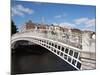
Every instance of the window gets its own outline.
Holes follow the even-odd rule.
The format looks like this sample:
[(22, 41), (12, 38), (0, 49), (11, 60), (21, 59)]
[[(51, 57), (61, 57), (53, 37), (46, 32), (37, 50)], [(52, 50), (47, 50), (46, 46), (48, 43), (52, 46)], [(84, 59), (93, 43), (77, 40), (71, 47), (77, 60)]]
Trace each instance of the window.
[(49, 45), (51, 45), (51, 43), (49, 41)]
[(55, 48), (57, 48), (57, 45), (55, 45)]
[(68, 57), (68, 61), (71, 62), (71, 57)]
[(64, 54), (64, 59), (67, 59), (67, 55)]
[(53, 51), (56, 52), (56, 50)]
[(74, 59), (73, 58), (72, 64), (75, 65), (76, 64), (76, 60)]
[(52, 42), (52, 46), (54, 46), (54, 44)]
[(65, 53), (68, 53), (68, 49), (66, 47)]
[(63, 56), (63, 53), (61, 52), (60, 56)]
[(61, 50), (64, 51), (64, 47), (63, 46)]
[(73, 51), (71, 50), (70, 49), (69, 55), (73, 56), (71, 55), (73, 55)]
[(60, 52), (61, 51), (57, 51), (58, 56)]
[(79, 68), (80, 70), (81, 64), (80, 62), (79, 62), (77, 62), (77, 68)]
[(60, 46), (58, 46), (58, 49), (60, 49)]
[(75, 52), (74, 55), (75, 58), (79, 57), (78, 56), (78, 52)]

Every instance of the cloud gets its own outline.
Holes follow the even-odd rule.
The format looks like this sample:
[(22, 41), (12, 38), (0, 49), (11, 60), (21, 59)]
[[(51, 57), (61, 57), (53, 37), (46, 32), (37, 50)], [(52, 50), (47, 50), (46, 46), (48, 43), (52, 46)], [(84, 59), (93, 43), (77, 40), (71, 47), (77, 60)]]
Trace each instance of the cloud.
[(64, 12), (63, 14), (60, 14), (53, 17), (57, 19), (63, 18), (67, 16)]
[(78, 18), (80, 19), (76, 19), (75, 18), (74, 23), (78, 25), (81, 24), (82, 24), (88, 21), (90, 19), (86, 18)]
[(75, 19), (74, 22), (76, 25), (77, 28), (77, 25), (81, 25), (82, 26), (83, 24), (84, 29), (88, 30), (86, 29), (90, 30), (94, 28), (95, 28), (95, 23), (96, 21), (93, 17), (92, 19), (86, 18), (78, 18), (80, 19)]
[(92, 19), (86, 22), (86, 28), (85, 26), (84, 30), (95, 30), (95, 26), (96, 22), (95, 24), (96, 20), (94, 19)]
[(59, 15), (56, 15), (55, 18), (61, 18), (63, 16)]
[[(73, 20), (70, 22), (65, 22), (57, 23), (53, 23), (54, 25), (58, 25), (62, 27), (69, 28), (77, 28), (82, 30), (86, 30), (95, 31), (95, 22), (96, 22), (95, 18), (90, 19), (88, 18), (80, 18), (78, 19)], [(74, 22), (73, 23), (73, 21), (74, 21)]]
[(91, 19), (86, 22), (84, 23), (88, 26), (86, 27), (90, 27), (95, 26), (96, 22), (96, 20), (95, 19)]
[(53, 25), (58, 26), (60, 24), (56, 23), (52, 23)]
[(14, 15), (19, 16), (24, 16), (26, 14), (31, 14), (35, 12), (31, 9), (26, 7), (25, 7), (22, 5), (17, 5), (11, 8), (12, 14), (12, 16), (16, 16)]
[(76, 25), (71, 23), (65, 22), (63, 22), (59, 24), (60, 26), (67, 27), (74, 27)]
[(68, 22), (62, 22), (58, 24), (57, 23), (53, 23), (55, 26), (58, 25), (65, 28), (74, 28), (75, 26), (76, 25)]
[(94, 19), (84, 18), (78, 18), (80, 19), (76, 19), (75, 18), (74, 23), (78, 25), (82, 24), (90, 26), (95, 26), (95, 19), (93, 18)]

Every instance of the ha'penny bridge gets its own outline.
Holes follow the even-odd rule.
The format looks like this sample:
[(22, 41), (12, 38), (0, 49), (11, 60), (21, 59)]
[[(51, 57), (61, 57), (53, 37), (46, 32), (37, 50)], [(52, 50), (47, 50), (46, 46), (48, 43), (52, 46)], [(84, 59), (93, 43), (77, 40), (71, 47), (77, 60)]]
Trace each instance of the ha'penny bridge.
[(11, 47), (12, 49), (16, 48), (17, 45), (17, 41), (19, 41), (23, 40), (28, 41), (41, 46), (45, 48), (59, 57), (72, 66), (78, 70), (89, 69), (95, 69), (95, 63), (96, 65), (95, 57), (95, 53), (93, 52), (86, 52), (82, 50), (82, 43), (78, 42), (73, 42), (69, 39), (65, 37), (63, 37), (60, 35), (62, 37), (58, 37), (58, 35), (48, 34), (49, 33), (44, 33), (37, 31), (32, 31), (28, 32), (19, 32), (13, 35), (11, 39)]

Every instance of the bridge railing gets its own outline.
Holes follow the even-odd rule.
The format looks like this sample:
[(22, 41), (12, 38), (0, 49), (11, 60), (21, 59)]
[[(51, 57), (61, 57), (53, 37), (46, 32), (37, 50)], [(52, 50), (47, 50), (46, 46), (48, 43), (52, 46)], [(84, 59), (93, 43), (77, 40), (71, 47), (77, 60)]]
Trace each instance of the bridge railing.
[[(13, 38), (12, 39), (12, 43), (15, 41), (19, 39), (22, 40), (27, 40), (35, 43), (36, 44), (41, 45), (43, 47), (47, 48), (47, 49), (55, 54), (68, 63), (78, 70), (79, 70), (81, 66), (80, 55), (81, 50), (77, 48), (64, 44), (60, 42), (49, 39), (45, 39), (44, 37), (45, 36), (41, 34), (37, 34), (35, 35), (42, 36), (43, 36), (43, 38), (41, 37), (31, 37), (31, 36), (27, 38), (27, 37), (28, 36), (32, 33), (25, 34), (27, 33), (24, 34), (24, 33), (20, 35), (19, 34), (15, 36), (17, 37)], [(28, 35), (26, 36), (24, 35)], [(33, 36), (33, 33), (32, 34)]]
[[(65, 34), (63, 38), (63, 34), (59, 32), (58, 34), (53, 33), (49, 32), (33, 31), (29, 31), (25, 32), (19, 32), (13, 35), (12, 36), (12, 40), (16, 39), (14, 40), (16, 40), (19, 36), (21, 40), (21, 36), (23, 41), (25, 37), (26, 39), (27, 37), (27, 41), (29, 37), (29, 40), (32, 39), (31, 41), (36, 42), (34, 43), (39, 44), (45, 47), (46, 48), (50, 49), (50, 51), (51, 51), (66, 61), (70, 63), (71, 63), (71, 65), (78, 69), (83, 69), (81, 70), (86, 69), (95, 69), (96, 65), (96, 61), (95, 58), (96, 60), (95, 55), (95, 51), (94, 53), (81, 51), (83, 50), (82, 47), (82, 43), (81, 45), (82, 38), (80, 37), (79, 39), (81, 40), (77, 40), (77, 38), (76, 37), (72, 37), (72, 34), (68, 34), (68, 36), (65, 36)], [(95, 40), (91, 40), (91, 42), (95, 42)], [(77, 59), (76, 57), (77, 55)]]

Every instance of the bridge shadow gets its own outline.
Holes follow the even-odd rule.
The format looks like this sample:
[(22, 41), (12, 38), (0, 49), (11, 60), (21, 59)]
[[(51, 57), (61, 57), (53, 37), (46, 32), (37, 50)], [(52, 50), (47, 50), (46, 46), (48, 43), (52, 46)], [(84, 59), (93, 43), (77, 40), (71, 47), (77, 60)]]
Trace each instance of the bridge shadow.
[(11, 54), (12, 58), (11, 59), (11, 71), (12, 75), (19, 74), (35, 73), (50, 72), (66, 71), (71, 71), (76, 70), (76, 69), (60, 58), (48, 50), (38, 45), (32, 45), (24, 46), (20, 45), (15, 49), (14, 50), (15, 52)]

